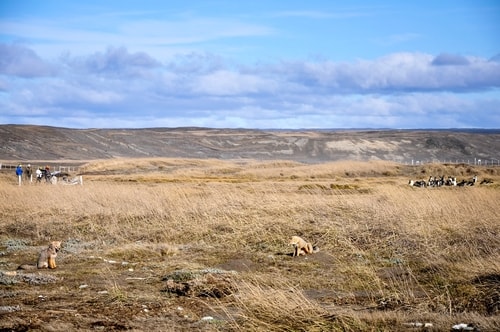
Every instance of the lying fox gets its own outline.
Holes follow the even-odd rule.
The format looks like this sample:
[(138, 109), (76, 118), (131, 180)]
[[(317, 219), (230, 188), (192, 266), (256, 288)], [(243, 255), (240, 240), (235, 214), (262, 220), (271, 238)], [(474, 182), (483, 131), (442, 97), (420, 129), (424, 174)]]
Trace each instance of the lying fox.
[(52, 269), (57, 268), (55, 260), (57, 253), (61, 248), (61, 241), (52, 241), (47, 248), (42, 250), (39, 255), (38, 261), (36, 266), (26, 264), (22, 265), (17, 269), (25, 269), (25, 270), (38, 268), (39, 269), (47, 268)]
[(309, 254), (316, 253), (320, 250), (317, 246), (314, 246), (310, 243), (305, 241), (305, 240), (298, 236), (292, 236), (292, 237), (289, 243), (290, 244), (294, 246), (294, 253), (293, 251), (292, 257)]

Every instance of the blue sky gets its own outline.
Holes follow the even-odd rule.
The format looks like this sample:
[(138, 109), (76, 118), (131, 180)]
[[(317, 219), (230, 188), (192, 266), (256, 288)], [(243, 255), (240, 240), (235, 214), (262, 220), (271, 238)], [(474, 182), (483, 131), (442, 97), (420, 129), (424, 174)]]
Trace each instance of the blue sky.
[(500, 1), (467, 1), (258, 1), (209, 0), (205, 1), (65, 1), (1, 0), (0, 5), (0, 124), (31, 124), (83, 128), (181, 127), (186, 126), (243, 128), (500, 128)]

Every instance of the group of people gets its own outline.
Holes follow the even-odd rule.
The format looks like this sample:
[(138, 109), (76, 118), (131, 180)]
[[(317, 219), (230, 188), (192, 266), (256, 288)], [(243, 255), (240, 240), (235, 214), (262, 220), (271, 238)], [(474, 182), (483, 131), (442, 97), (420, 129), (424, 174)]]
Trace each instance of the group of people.
[[(32, 168), (30, 164), (27, 165), (24, 170), (21, 164), (19, 164), (16, 168), (16, 174), (18, 178), (18, 181), (19, 187), (22, 183), (22, 178), (24, 173), (26, 180), (30, 182), (31, 184), (33, 181), (33, 175)], [(47, 181), (49, 178), (51, 173), (50, 172), (50, 167), (46, 166), (44, 170), (41, 166), (38, 168), (35, 173), (36, 173), (36, 180), (37, 182), (41, 182), (44, 177)]]

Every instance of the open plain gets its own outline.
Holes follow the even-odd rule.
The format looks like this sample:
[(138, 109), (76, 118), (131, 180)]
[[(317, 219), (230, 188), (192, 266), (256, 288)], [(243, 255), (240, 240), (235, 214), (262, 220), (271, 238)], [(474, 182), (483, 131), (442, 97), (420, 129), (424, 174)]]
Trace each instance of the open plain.
[[(500, 139), (496, 131), (484, 133), (436, 131), (302, 132), (193, 129), (87, 130), (25, 126), (0, 126), (0, 159), (4, 165), (30, 162), (34, 165), (72, 165), (70, 177), (82, 175), (83, 184), (69, 185), (64, 181), (18, 185), (14, 170), (4, 167), (0, 173), (0, 331), (94, 331), (99, 330), (174, 331), (450, 331), (454, 325), (482, 331), (500, 330), (500, 167), (496, 163)], [(55, 269), (17, 270), (21, 264), (35, 264), (39, 253), (51, 240), (63, 241)], [(430, 176), (469, 181), (478, 176), (475, 185), (428, 187), (408, 186), (408, 180), (427, 181)], [(289, 239), (297, 234), (321, 249), (318, 253), (293, 258)]]
[[(18, 186), (12, 171), (0, 173), (0, 329), (7, 331), (115, 330), (186, 331), (364, 331), (449, 330), (456, 324), (472, 324), (483, 332), (500, 329), (499, 305), (500, 287), (500, 167), (432, 164), (413, 166), (384, 162), (349, 161), (308, 164), (291, 161), (274, 161), (156, 158), (115, 159), (90, 161), (81, 169), (84, 185), (36, 184)], [(50, 240), (62, 240), (55, 270), (16, 270), (20, 264), (35, 263), (39, 252)], [(468, 180), (477, 174), (479, 181), (474, 186), (410, 187), (408, 179), (425, 179), (432, 175), (449, 175)], [(291, 258), (293, 249), (288, 243), (292, 235), (300, 236), (320, 247), (320, 253)]]

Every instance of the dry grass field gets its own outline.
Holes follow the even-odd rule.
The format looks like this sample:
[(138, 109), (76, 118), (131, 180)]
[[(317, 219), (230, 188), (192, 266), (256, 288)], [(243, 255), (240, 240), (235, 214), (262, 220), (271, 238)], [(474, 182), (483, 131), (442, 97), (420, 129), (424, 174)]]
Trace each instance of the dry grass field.
[[(431, 164), (420, 166), (406, 166), (384, 162), (340, 162), (309, 165), (288, 161), (226, 161), (203, 159), (114, 159), (90, 162), (82, 169), (84, 185), (38, 184), (18, 186), (13, 171), (0, 175), (0, 331), (134, 330), (140, 331), (447, 331), (459, 323), (473, 324), (482, 331), (500, 330), (500, 167)], [(462, 187), (419, 188), (408, 186), (408, 179), (426, 179), (431, 175), (449, 175), (468, 180), (477, 173), (479, 180), (491, 179), (493, 183)], [(36, 263), (38, 252), (52, 240), (63, 241), (55, 270), (16, 270), (20, 264)], [(292, 258), (289, 238), (294, 235), (300, 236), (320, 247), (320, 253)]]

